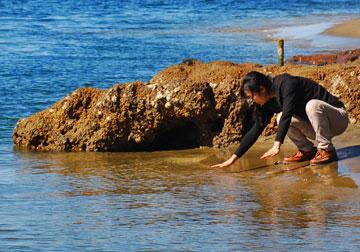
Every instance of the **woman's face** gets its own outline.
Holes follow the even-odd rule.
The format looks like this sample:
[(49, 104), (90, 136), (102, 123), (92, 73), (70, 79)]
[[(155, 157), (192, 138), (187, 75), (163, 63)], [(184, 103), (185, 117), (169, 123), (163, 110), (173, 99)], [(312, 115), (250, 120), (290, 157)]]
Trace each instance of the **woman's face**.
[(260, 87), (260, 89), (258, 93), (256, 92), (252, 93), (250, 90), (246, 90), (244, 91), (247, 98), (250, 99), (257, 104), (262, 105), (264, 105), (268, 100), (268, 96), (266, 91), (264, 87)]

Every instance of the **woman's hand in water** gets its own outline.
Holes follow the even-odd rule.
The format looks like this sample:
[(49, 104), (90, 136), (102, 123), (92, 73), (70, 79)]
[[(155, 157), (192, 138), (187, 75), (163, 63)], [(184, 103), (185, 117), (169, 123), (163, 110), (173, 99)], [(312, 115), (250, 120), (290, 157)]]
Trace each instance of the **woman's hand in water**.
[(211, 168), (223, 168), (229, 166), (235, 162), (238, 157), (234, 154), (229, 158), (229, 159), (222, 163), (211, 166)]
[(280, 152), (280, 148), (281, 144), (280, 142), (276, 141), (272, 147), (271, 149), (270, 149), (260, 157), (260, 159), (264, 159), (270, 157), (275, 156)]

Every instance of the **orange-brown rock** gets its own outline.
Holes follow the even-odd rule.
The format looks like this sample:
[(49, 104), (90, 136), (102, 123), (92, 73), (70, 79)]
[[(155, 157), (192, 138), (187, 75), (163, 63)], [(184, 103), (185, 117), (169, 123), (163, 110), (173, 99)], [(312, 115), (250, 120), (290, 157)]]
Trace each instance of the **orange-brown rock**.
[[(137, 82), (113, 85), (109, 90), (103, 90), (91, 88), (82, 88), (75, 91), (45, 110), (24, 119), (19, 120), (14, 130), (13, 139), (16, 146), (36, 150), (46, 151), (53, 150), (82, 151), (124, 151), (153, 150), (187, 148), (201, 146), (226, 146), (240, 141), (243, 134), (252, 123), (252, 108), (246, 100), (241, 99), (239, 94), (240, 80), (247, 72), (255, 70), (274, 75), (286, 72), (293, 74), (307, 77), (317, 81), (343, 100), (350, 114), (352, 124), (360, 122), (360, 64), (338, 64), (315, 67), (311, 66), (288, 65), (280, 67), (274, 65), (264, 66), (253, 64), (236, 64), (229, 62), (218, 62), (204, 63), (193, 60), (188, 60), (180, 64), (172, 66), (160, 72), (151, 79), (149, 83)], [(272, 134), (276, 125), (273, 121), (263, 133), (267, 135)]]
[(360, 56), (360, 49), (356, 49), (354, 50), (349, 50), (331, 53), (323, 54), (302, 55), (298, 55), (291, 57), (288, 61), (288, 63), (304, 64), (322, 66), (320, 65), (332, 64), (336, 63), (340, 64), (352, 62), (359, 60)]

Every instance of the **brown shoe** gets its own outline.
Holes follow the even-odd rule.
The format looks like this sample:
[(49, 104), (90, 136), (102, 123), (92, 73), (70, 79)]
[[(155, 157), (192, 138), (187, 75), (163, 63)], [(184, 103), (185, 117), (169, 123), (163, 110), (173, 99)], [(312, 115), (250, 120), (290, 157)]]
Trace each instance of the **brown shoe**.
[(325, 149), (318, 149), (318, 150), (315, 156), (311, 161), (310, 159), (310, 164), (313, 165), (328, 163), (333, 161), (337, 161), (338, 159), (337, 155), (335, 150), (329, 151)]
[(313, 159), (316, 153), (316, 148), (312, 148), (314, 149), (310, 151), (305, 151), (299, 150), (291, 156), (287, 157), (285, 157), (283, 161), (285, 164), (288, 163), (292, 163), (305, 161)]

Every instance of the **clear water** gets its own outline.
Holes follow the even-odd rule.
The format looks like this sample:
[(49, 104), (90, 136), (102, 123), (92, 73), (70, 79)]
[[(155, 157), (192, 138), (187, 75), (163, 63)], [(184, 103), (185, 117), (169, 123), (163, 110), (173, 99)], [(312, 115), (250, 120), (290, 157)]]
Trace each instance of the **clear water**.
[[(227, 60), (239, 63), (249, 61), (264, 64), (276, 63), (275, 37), (286, 36), (286, 52), (288, 56), (336, 49), (340, 44), (315, 32), (334, 22), (359, 15), (360, 1), (284, 1), (280, 3), (273, 1), (70, 1), (0, 1), (0, 214), (0, 249), (6, 251), (59, 251), (80, 250), (93, 251), (194, 250), (218, 251), (227, 250), (287, 250), (291, 248), (305, 250), (359, 250), (359, 189), (347, 185), (358, 184), (356, 178), (358, 171), (348, 170), (348, 161), (339, 162), (338, 167), (329, 167), (325, 179), (308, 170), (299, 175), (292, 173), (265, 176), (263, 172), (244, 173), (208, 169), (209, 164), (225, 158), (225, 154), (218, 156), (218, 150), (193, 150), (178, 152), (140, 153), (39, 153), (14, 151), (12, 144), (12, 131), (17, 120), (46, 108), (75, 89), (86, 86), (109, 88), (112, 84), (138, 80), (147, 81), (160, 70), (190, 57), (204, 61)], [(298, 26), (304, 36), (293, 36)], [(279, 185), (270, 191), (266, 190), (269, 184)], [(343, 177), (349, 180), (341, 188)], [(252, 167), (252, 163), (242, 165)]]

